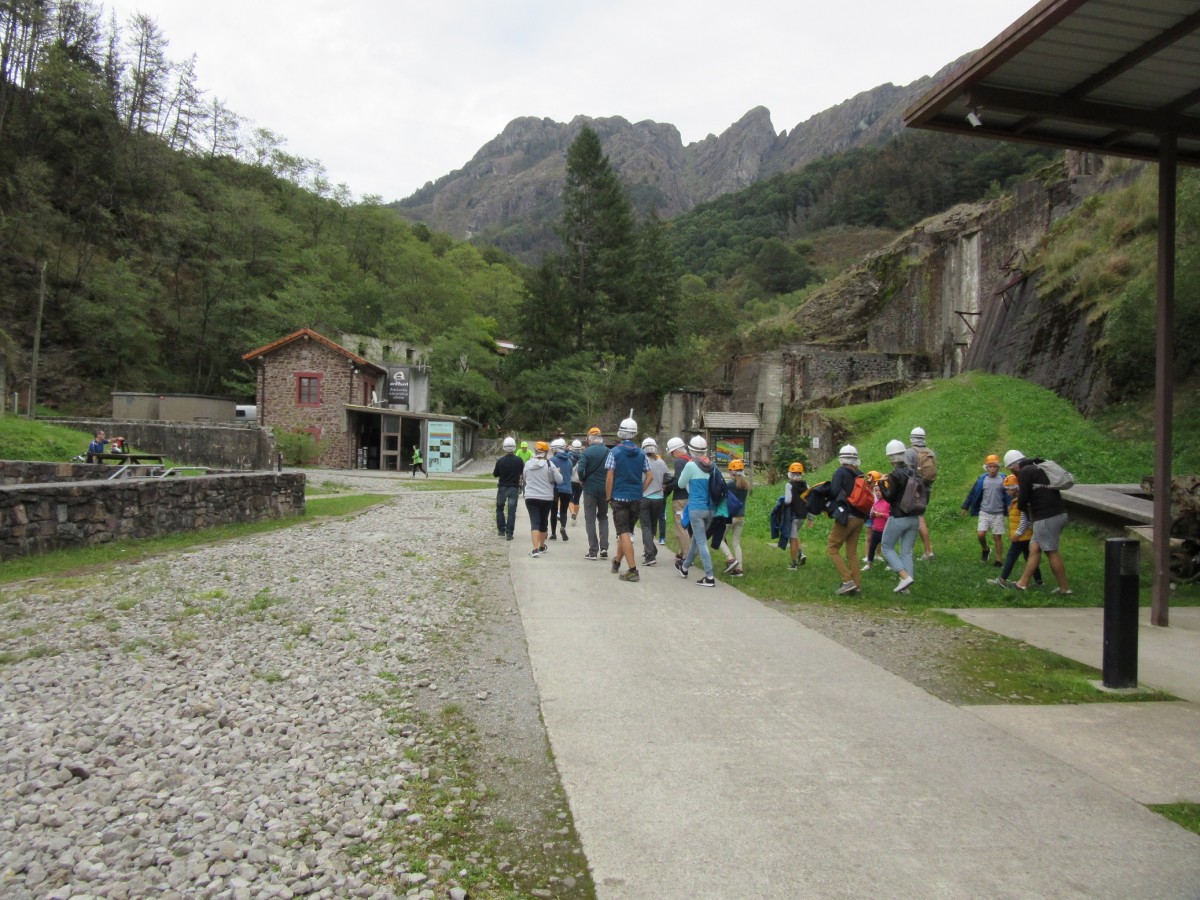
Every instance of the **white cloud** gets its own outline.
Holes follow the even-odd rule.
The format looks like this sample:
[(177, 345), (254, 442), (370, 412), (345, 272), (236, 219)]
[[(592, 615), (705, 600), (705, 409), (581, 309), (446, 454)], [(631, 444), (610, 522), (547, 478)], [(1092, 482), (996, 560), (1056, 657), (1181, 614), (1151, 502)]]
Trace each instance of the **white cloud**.
[(536, 0), (399, 3), (380, 0), (238, 0), (122, 0), (107, 5), (123, 24), (134, 10), (154, 17), (170, 42), (171, 59), (197, 54), (200, 84), (239, 114), (286, 137), (290, 152), (322, 161), (332, 181), (346, 183), (354, 193), (399, 198), (462, 165), (514, 118), (531, 115), (565, 121), (579, 114), (673, 123), (687, 144), (723, 130), (756, 105), (768, 107), (777, 130), (790, 129), (817, 112), (882, 83), (908, 84), (987, 42), (1023, 13), (1031, 0), (996, 0), (976, 5), (947, 0), (823, 4), (757, 0), (718, 3), (711, 0), (610, 0), (600, 3)]

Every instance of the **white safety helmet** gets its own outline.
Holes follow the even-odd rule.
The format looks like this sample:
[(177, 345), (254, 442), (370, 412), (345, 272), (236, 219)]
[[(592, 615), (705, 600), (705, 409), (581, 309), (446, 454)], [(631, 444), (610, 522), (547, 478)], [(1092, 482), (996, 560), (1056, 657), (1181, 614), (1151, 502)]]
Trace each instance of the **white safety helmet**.
[(510, 437), (505, 437), (502, 442), (502, 447), (505, 452), (513, 452), (516, 448), (516, 442), (514, 438)]
[(1017, 463), (1026, 458), (1025, 454), (1021, 451), (1015, 449), (1011, 449), (1006, 452), (1003, 459), (1003, 463), (1006, 468), (1010, 468)]
[(707, 451), (707, 443), (704, 437), (697, 435), (691, 438), (688, 443), (688, 447), (692, 452), (701, 453)]
[(669, 439), (666, 446), (667, 453), (670, 454), (685, 448), (685, 443), (680, 437), (676, 436)]
[(907, 449), (902, 441), (898, 439), (893, 439), (886, 444), (885, 453), (891, 462), (898, 462), (903, 459)]
[(910, 441), (913, 446), (924, 447), (926, 442), (926, 433), (924, 429), (918, 426), (912, 429), (910, 433)]
[(859, 463), (859, 454), (855, 446), (848, 444), (841, 447), (838, 455), (840, 462), (847, 462), (855, 464)]
[(570, 449), (575, 450), (582, 450), (583, 446), (579, 439), (573, 439), (570, 445)]
[(620, 423), (618, 427), (618, 437), (621, 439), (632, 439), (636, 434), (638, 430), (638, 426), (635, 420), (631, 418), (625, 418)]
[(550, 442), (550, 448), (555, 451), (565, 449), (567, 445), (564, 438), (556, 438)]
[(655, 438), (649, 437), (644, 439), (641, 445), (643, 451), (657, 454), (658, 450), (657, 444)]

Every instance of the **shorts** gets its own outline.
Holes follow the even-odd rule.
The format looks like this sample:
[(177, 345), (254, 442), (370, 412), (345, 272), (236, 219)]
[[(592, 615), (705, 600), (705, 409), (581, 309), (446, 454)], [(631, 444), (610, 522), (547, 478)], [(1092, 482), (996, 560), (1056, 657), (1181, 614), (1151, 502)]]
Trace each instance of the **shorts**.
[(1059, 548), (1060, 536), (1068, 520), (1068, 515), (1064, 512), (1046, 519), (1033, 522), (1033, 539), (1042, 551), (1057, 552)]
[(617, 535), (633, 533), (634, 527), (638, 522), (641, 504), (641, 500), (612, 500), (611, 507), (613, 521)]
[(1005, 512), (991, 513), (985, 512), (980, 512), (978, 518), (978, 524), (977, 529), (978, 533), (982, 534), (990, 532), (995, 535), (1004, 535), (1008, 527), (1008, 514)]
[(795, 540), (800, 540), (801, 532), (805, 519), (802, 517), (794, 517), (791, 524), (790, 539)]

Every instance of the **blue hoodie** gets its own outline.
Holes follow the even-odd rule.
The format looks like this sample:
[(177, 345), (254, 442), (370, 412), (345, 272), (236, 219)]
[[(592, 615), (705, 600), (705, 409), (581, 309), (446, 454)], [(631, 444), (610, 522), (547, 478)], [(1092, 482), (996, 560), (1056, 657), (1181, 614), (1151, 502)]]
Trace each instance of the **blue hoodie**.
[(614, 446), (606, 459), (605, 468), (613, 471), (612, 499), (624, 501), (641, 501), (643, 494), (644, 473), (650, 468), (646, 454), (631, 441), (625, 440)]
[(562, 472), (563, 478), (556, 486), (556, 492), (560, 493), (571, 494), (573, 490), (571, 478), (574, 465), (574, 461), (570, 453), (566, 449), (561, 449), (556, 452), (550, 461)]

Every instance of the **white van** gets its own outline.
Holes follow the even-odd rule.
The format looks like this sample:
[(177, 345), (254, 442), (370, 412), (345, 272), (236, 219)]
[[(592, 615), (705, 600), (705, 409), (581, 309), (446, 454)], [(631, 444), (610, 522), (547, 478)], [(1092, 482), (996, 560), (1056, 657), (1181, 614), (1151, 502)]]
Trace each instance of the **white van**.
[(256, 421), (257, 417), (257, 405), (237, 405), (235, 408), (235, 417), (237, 421), (247, 423), (252, 423)]

